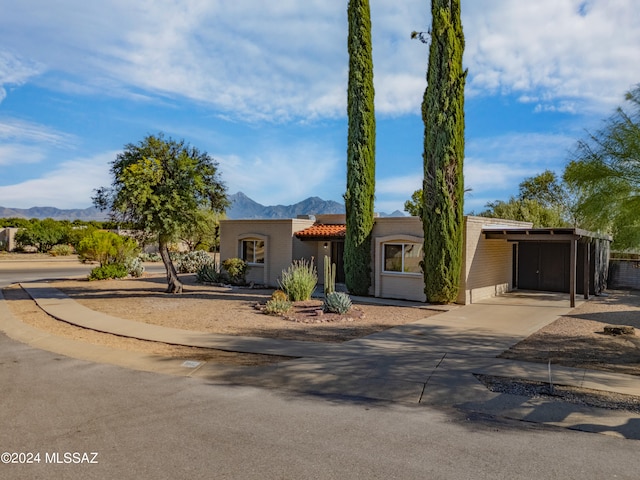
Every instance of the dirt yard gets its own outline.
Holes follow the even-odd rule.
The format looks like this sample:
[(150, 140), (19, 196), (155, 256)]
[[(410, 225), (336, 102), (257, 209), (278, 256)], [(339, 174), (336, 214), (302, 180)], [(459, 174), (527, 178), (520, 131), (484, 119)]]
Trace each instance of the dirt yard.
[[(608, 291), (606, 296), (593, 297), (569, 313), (520, 342), (502, 354), (501, 358), (547, 363), (550, 359), (553, 364), (575, 367), (595, 369), (640, 376), (640, 337), (638, 333), (640, 326), (640, 291)], [(613, 336), (604, 334), (605, 326), (633, 326), (636, 334)]]
[[(355, 305), (348, 315), (322, 314), (320, 299), (295, 304), (295, 309), (284, 317), (266, 315), (256, 307), (264, 306), (273, 291), (234, 287), (230, 288), (196, 284), (194, 275), (180, 276), (185, 285), (185, 293), (178, 295), (165, 295), (166, 282), (165, 277), (148, 275), (140, 279), (110, 280), (106, 281), (68, 280), (55, 282), (53, 285), (84, 306), (117, 317), (169, 327), (214, 333), (321, 342), (341, 342), (365, 336), (394, 326), (412, 322), (439, 313), (425, 308), (395, 307), (376, 305)], [(168, 356), (251, 365), (281, 361), (280, 357), (223, 352), (215, 350), (173, 346), (120, 337), (79, 328), (51, 318), (40, 309), (20, 287), (15, 285), (2, 290), (10, 310), (26, 323), (60, 336), (119, 349), (139, 351)]]
[[(164, 276), (149, 276), (138, 279), (101, 281), (69, 280), (56, 282), (55, 286), (88, 308), (126, 319), (189, 330), (226, 334), (324, 342), (343, 342), (434, 315), (438, 312), (422, 308), (397, 307), (374, 305), (355, 305), (351, 313), (345, 316), (321, 314), (321, 301), (315, 300), (299, 304), (286, 318), (264, 314), (255, 307), (266, 304), (273, 290), (208, 286), (196, 283), (193, 275), (184, 275), (185, 293), (178, 295), (166, 295)], [(547, 363), (550, 358), (553, 364), (640, 375), (640, 338), (637, 334), (614, 336), (604, 334), (604, 326), (630, 326), (640, 330), (640, 291), (610, 291), (607, 295), (593, 298), (501, 354), (502, 358)], [(219, 356), (250, 364), (279, 360), (266, 356), (231, 353), (185, 347), (178, 347), (124, 338), (86, 330), (54, 320), (39, 309), (19, 287), (13, 286), (3, 291), (10, 309), (25, 322), (58, 335), (121, 349), (143, 351), (162, 355), (195, 357), (212, 360)]]

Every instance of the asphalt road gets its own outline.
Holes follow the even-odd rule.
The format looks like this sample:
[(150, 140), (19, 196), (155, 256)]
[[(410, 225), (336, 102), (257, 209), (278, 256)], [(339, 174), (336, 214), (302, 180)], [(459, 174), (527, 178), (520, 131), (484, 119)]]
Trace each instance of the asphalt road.
[(14, 341), (0, 333), (0, 458), (19, 463), (0, 463), (0, 479), (103, 479), (107, 478), (132, 479), (416, 479), (637, 479), (640, 465), (638, 441), (508, 421), (450, 410), (438, 410), (422, 406), (382, 405), (355, 398), (333, 398), (290, 395), (286, 392), (217, 384), (212, 381), (134, 371), (108, 365), (90, 363), (39, 350)]

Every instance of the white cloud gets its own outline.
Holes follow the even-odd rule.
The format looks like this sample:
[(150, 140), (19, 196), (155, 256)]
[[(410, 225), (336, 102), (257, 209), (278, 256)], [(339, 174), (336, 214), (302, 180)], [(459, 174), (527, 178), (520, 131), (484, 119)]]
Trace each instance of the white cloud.
[(42, 67), (35, 63), (27, 61), (12, 53), (0, 50), (0, 103), (6, 98), (6, 91), (5, 87), (9, 85), (21, 85), (27, 82), (30, 78), (39, 74)]
[(0, 138), (3, 142), (10, 141), (32, 145), (35, 143), (53, 146), (67, 145), (75, 141), (73, 136), (56, 130), (46, 126), (20, 120), (6, 118), (0, 121)]
[(341, 184), (337, 184), (334, 179), (342, 167), (344, 157), (322, 145), (304, 144), (285, 146), (281, 145), (259, 146), (252, 152), (242, 156), (234, 155), (214, 155), (219, 162), (223, 180), (227, 185), (229, 193), (241, 191), (257, 202), (266, 205), (295, 203), (313, 195), (321, 189), (325, 192), (330, 191), (335, 192), (331, 199), (339, 199), (344, 192), (346, 180)]
[(524, 97), (544, 95), (545, 99), (535, 107), (539, 110), (605, 112), (620, 103), (623, 94), (640, 79), (640, 64), (637, 60), (640, 41), (640, 12), (634, 0), (564, 0), (538, 0), (534, 2), (515, 2), (507, 0), (486, 0), (466, 3), (463, 9), (463, 22), (466, 39), (465, 62), (469, 69), (468, 91), (474, 95), (488, 91), (499, 93), (520, 92)]
[(91, 206), (91, 198), (94, 193), (94, 189), (110, 184), (109, 163), (119, 152), (108, 152), (88, 158), (82, 158), (61, 163), (54, 169), (38, 178), (34, 178), (14, 185), (0, 186), (0, 204), (7, 207), (28, 208), (35, 206), (49, 206), (54, 205), (58, 208), (85, 208)]
[(0, 145), (0, 166), (18, 165), (33, 164), (41, 162), (45, 157), (45, 152), (41, 149), (37, 147), (31, 147), (22, 145), (10, 144)]
[[(267, 2), (255, 0), (164, 0), (133, 2), (122, 0), (95, 2), (68, 0), (56, 3), (55, 10), (46, 0), (24, 0), (4, 9), (0, 22), (0, 41), (30, 61), (8, 69), (16, 82), (22, 82), (36, 71), (23, 65), (45, 65), (50, 73), (46, 81), (59, 88), (116, 95), (135, 95), (143, 99), (149, 94), (183, 97), (206, 103), (235, 118), (279, 120), (345, 116), (348, 61), (346, 46), (347, 26), (346, 3), (315, 0)], [(636, 62), (640, 37), (640, 11), (632, 0), (539, 0), (535, 2), (516, 2), (508, 0), (477, 0), (463, 4), (463, 23), (466, 39), (465, 64), (469, 67), (468, 94), (519, 92), (523, 100), (529, 97), (545, 98), (533, 107), (563, 111), (608, 110), (619, 103), (623, 93), (640, 79), (640, 62)], [(428, 54), (427, 46), (409, 38), (411, 30), (428, 30), (430, 23), (429, 5), (420, 0), (371, 2), (376, 108), (380, 114), (398, 115), (418, 112), (424, 86)]]

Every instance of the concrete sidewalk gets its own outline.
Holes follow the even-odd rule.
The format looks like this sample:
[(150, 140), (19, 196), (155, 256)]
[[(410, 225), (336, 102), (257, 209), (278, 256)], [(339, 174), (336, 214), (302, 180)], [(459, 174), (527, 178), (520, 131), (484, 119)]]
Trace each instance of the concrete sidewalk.
[[(258, 353), (296, 357), (289, 361), (263, 367), (223, 367), (219, 365), (132, 354), (128, 366), (122, 353), (88, 346), (76, 346), (68, 355), (81, 354), (82, 358), (147, 370), (202, 377), (214, 383), (252, 385), (343, 399), (356, 399), (438, 406), (452, 406), (469, 411), (590, 431), (609, 433), (627, 438), (640, 439), (640, 414), (582, 406), (553, 400), (490, 392), (475, 376), (480, 374), (544, 382), (549, 378), (547, 365), (497, 359), (499, 353), (570, 311), (567, 296), (542, 293), (516, 293), (453, 309), (411, 324), (404, 325), (341, 344), (332, 344), (210, 334), (174, 329), (120, 319), (87, 309), (46, 283), (30, 283), (21, 285), (43, 309), (56, 318), (82, 327), (124, 336), (169, 343), (251, 353)], [(553, 365), (552, 370), (554, 384), (640, 396), (640, 377), (561, 367)], [(26, 331), (16, 319), (3, 321), (3, 330), (21, 342), (37, 334), (35, 345), (44, 348), (42, 334)], [(74, 348), (73, 345), (62, 346), (59, 341), (55, 349)], [(7, 312), (0, 310), (0, 318), (4, 318)]]

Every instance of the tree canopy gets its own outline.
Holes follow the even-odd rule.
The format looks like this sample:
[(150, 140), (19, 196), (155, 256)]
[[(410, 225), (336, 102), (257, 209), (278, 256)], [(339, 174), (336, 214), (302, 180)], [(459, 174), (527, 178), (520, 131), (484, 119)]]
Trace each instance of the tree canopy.
[(165, 139), (163, 133), (147, 136), (137, 144), (127, 144), (111, 165), (110, 171), (113, 178), (111, 187), (101, 187), (96, 192), (93, 203), (103, 210), (109, 210), (112, 220), (126, 223), (134, 228), (155, 234), (158, 238), (159, 250), (167, 271), (168, 293), (181, 293), (182, 285), (168, 253), (168, 244), (185, 230), (185, 226), (197, 224), (204, 209), (222, 213), (228, 204), (225, 185), (220, 179), (217, 162), (205, 152), (189, 145), (183, 140)]
[(640, 84), (626, 94), (625, 98), (628, 104), (628, 110), (618, 107), (613, 115), (606, 120), (603, 127), (583, 140), (579, 141), (571, 160), (565, 170), (563, 177), (566, 183), (577, 190), (577, 212), (583, 219), (584, 228), (612, 234), (614, 238), (613, 247), (620, 250), (640, 249), (640, 158)]
[(518, 195), (506, 201), (498, 200), (487, 203), (486, 210), (477, 214), (484, 217), (508, 219), (533, 223), (533, 228), (546, 227), (560, 227), (572, 224), (572, 215), (571, 198), (566, 188), (553, 171), (546, 170), (542, 173), (525, 179), (520, 183)]

